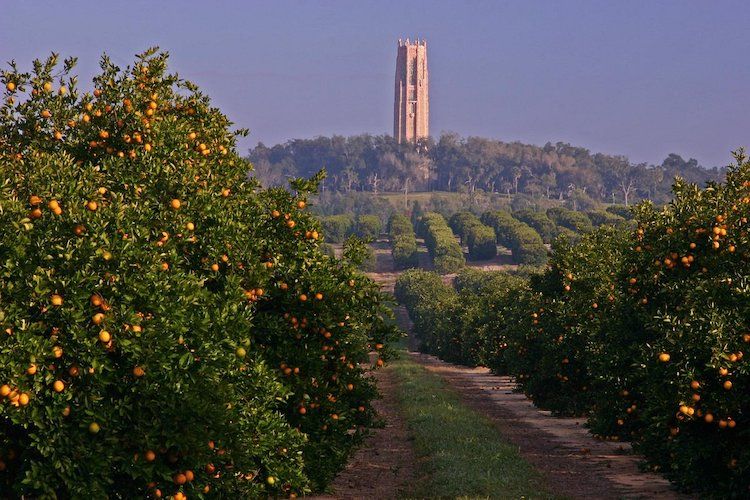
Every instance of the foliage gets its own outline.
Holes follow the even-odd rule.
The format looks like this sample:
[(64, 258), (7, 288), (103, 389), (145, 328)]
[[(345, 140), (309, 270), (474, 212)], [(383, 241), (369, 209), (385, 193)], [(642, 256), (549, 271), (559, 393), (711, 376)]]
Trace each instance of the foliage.
[[(392, 137), (371, 135), (319, 137), (308, 139), (295, 139), (269, 147), (260, 142), (250, 153), (249, 159), (256, 165), (260, 176), (267, 185), (278, 184), (288, 177), (313, 175), (323, 166), (332, 174), (326, 185), (326, 194), (338, 192), (349, 194), (357, 191), (384, 192), (444, 191), (453, 192), (465, 191), (469, 199), (480, 193), (501, 193), (507, 197), (521, 195), (516, 200), (515, 210), (531, 207), (537, 209), (551, 198), (563, 200), (577, 210), (588, 210), (596, 203), (617, 201), (627, 204), (637, 199), (651, 199), (661, 202), (668, 200), (670, 187), (676, 175), (697, 183), (722, 180), (725, 172), (719, 169), (704, 169), (693, 159), (685, 160), (677, 154), (671, 154), (659, 165), (634, 164), (624, 157), (592, 153), (587, 149), (560, 142), (537, 146), (478, 137), (463, 138), (451, 133), (444, 133), (439, 138), (422, 140), (415, 148), (413, 144), (398, 144)], [(436, 204), (428, 209), (447, 215), (460, 209), (454, 206), (446, 212)], [(464, 206), (477, 212), (486, 211), (492, 208)]]
[(295, 195), (284, 189), (263, 190), (247, 175), (250, 165), (236, 155), (230, 123), (194, 85), (166, 72), (167, 55), (151, 49), (122, 71), (104, 57), (91, 95), (78, 90), (71, 59), (58, 69), (56, 56), (34, 63), (34, 73), (19, 73), (14, 64), (1, 75), (5, 93), (0, 115), (0, 322), (5, 333), (0, 344), (0, 490), (13, 497), (90, 498), (132, 498), (157, 495), (236, 497), (293, 496), (322, 486), (341, 467), (362, 429), (372, 423), (375, 386), (365, 372), (370, 346), (381, 347), (395, 332), (383, 322), (386, 298), (373, 283), (357, 272), (350, 258), (338, 262), (322, 253), (318, 222), (304, 208), (321, 177), (292, 180)]
[(361, 215), (356, 218), (355, 233), (358, 237), (366, 239), (374, 240), (378, 238), (382, 230), (382, 223), (379, 217), (375, 215)]
[(611, 205), (606, 207), (605, 211), (623, 218), (627, 220), (632, 220), (634, 216), (631, 208), (623, 205)]
[(391, 243), (393, 260), (397, 268), (404, 269), (418, 266), (419, 262), (418, 248), (415, 233), (410, 219), (402, 214), (394, 213), (389, 220), (389, 238)]
[(420, 233), (424, 238), (426, 246), (433, 261), (435, 268), (438, 273), (445, 274), (455, 272), (461, 269), (465, 264), (465, 260), (462, 249), (444, 218), (439, 214), (433, 212), (429, 212), (424, 215), (420, 221)]
[(547, 210), (547, 216), (558, 226), (566, 228), (578, 233), (592, 232), (593, 228), (591, 221), (585, 213), (575, 211), (561, 207), (554, 207)]
[(320, 222), (323, 234), (327, 241), (334, 243), (342, 243), (351, 232), (354, 224), (353, 218), (349, 215), (345, 214), (336, 215), (324, 216), (320, 218)]
[(513, 213), (513, 217), (521, 222), (525, 223), (534, 229), (540, 236), (544, 243), (551, 243), (553, 239), (557, 236), (558, 231), (554, 223), (545, 213), (529, 209), (524, 209)]
[(505, 211), (492, 211), (482, 215), (481, 221), (494, 229), (498, 243), (510, 249), (514, 260), (517, 264), (532, 265), (545, 264), (547, 257), (547, 251), (542, 239), (536, 231), (528, 225), (519, 221)]
[(481, 223), (477, 223), (470, 226), (468, 230), (466, 240), (468, 248), (468, 258), (473, 261), (493, 259), (497, 254), (496, 239), (494, 229)]
[(610, 212), (599, 210), (594, 210), (586, 212), (586, 214), (594, 227), (599, 227), (603, 225), (615, 226), (623, 224), (626, 220), (622, 217), (614, 214)]
[[(741, 151), (724, 184), (713, 184), (703, 189), (681, 180), (674, 184), (674, 200), (662, 209), (646, 202), (634, 208), (635, 230), (605, 227), (584, 235), (577, 244), (562, 238), (555, 241), (551, 260), (545, 273), (531, 276), (527, 285), (483, 290), (469, 297), (464, 290), (479, 289), (486, 278), (467, 275), (456, 280), (457, 292), (439, 284), (429, 275), (412, 276), (398, 286), (415, 289), (426, 303), (404, 302), (413, 318), (421, 319), (422, 336), (439, 356), (471, 364), (481, 360), (494, 367), (490, 345), (507, 344), (497, 372), (507, 368), (535, 404), (559, 414), (586, 414), (591, 431), (609, 439), (630, 439), (652, 468), (661, 471), (681, 489), (716, 498), (745, 498), (750, 480), (750, 418), (750, 363), (743, 357), (750, 339), (750, 259), (748, 235), (750, 196), (750, 163)], [(484, 342), (478, 342), (471, 325), (485, 325), (498, 318)], [(430, 338), (426, 322), (452, 324), (451, 328), (440, 326)], [(476, 323), (464, 320), (479, 314)]]

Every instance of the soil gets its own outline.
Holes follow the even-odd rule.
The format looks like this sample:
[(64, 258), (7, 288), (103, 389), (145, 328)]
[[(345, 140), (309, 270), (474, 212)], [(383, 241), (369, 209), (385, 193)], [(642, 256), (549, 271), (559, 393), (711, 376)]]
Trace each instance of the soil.
[[(434, 357), (416, 352), (415, 339), (409, 337), (408, 348), (411, 358), (443, 378), (467, 406), (488, 417), (505, 439), (518, 447), (520, 452), (543, 476), (548, 489), (556, 496), (575, 499), (650, 498), (666, 499), (689, 498), (674, 491), (667, 480), (657, 474), (639, 470), (640, 458), (633, 454), (628, 444), (595, 439), (585, 428), (583, 419), (553, 417), (550, 413), (536, 408), (524, 395), (514, 392), (515, 385), (509, 377), (492, 375), (487, 368), (473, 368), (446, 363)], [(384, 398), (374, 403), (386, 427), (374, 430), (333, 483), (329, 495), (313, 497), (320, 500), (341, 499), (388, 499), (401, 497), (417, 476), (417, 461), (408, 430), (400, 413), (395, 394), (395, 377), (386, 369), (374, 373)], [(388, 243), (380, 240), (374, 246), (378, 273), (367, 273), (371, 278), (380, 283), (384, 291), (391, 291), (400, 272), (394, 268)], [(505, 255), (499, 255), (494, 262), (475, 266), (486, 270), (509, 267)], [(399, 325), (408, 331), (410, 321), (403, 307), (396, 307), (394, 311)], [(430, 260), (422, 246), (419, 260)]]
[(472, 368), (450, 364), (428, 355), (410, 352), (412, 359), (443, 378), (460, 396), (464, 403), (489, 418), (504, 437), (519, 448), (520, 454), (544, 475), (549, 489), (557, 496), (586, 499), (608, 499), (617, 498), (640, 499), (651, 498), (666, 499), (690, 497), (677, 494), (666, 479), (655, 473), (644, 472), (639, 469), (640, 458), (632, 453), (629, 444), (595, 439), (584, 426), (584, 419), (554, 417), (548, 412), (537, 409), (524, 395), (513, 392), (515, 385), (509, 377), (492, 375), (487, 368)]
[(417, 460), (405, 422), (400, 413), (395, 391), (396, 380), (391, 370), (383, 369), (375, 372), (378, 386), (383, 398), (374, 402), (374, 407), (385, 424), (384, 428), (376, 428), (355, 453), (345, 468), (336, 478), (332, 484), (330, 494), (312, 497), (317, 500), (348, 499), (395, 499), (403, 496), (403, 492), (407, 491), (417, 476)]

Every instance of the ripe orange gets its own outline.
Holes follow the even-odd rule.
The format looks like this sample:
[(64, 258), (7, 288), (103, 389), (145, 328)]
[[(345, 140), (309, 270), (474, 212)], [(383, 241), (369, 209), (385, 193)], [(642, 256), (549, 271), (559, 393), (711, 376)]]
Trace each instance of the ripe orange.
[(671, 357), (668, 353), (660, 353), (658, 358), (659, 360), (660, 361), (665, 363), (670, 361)]
[(10, 92), (14, 92), (16, 88), (16, 84), (13, 82), (8, 82), (6, 85), (7, 90)]
[(728, 380), (723, 383), (723, 387), (725, 390), (729, 390), (731, 389), (733, 385), (731, 381)]
[(299, 300), (303, 302), (307, 301), (307, 297), (308, 298), (306, 294), (300, 294), (299, 296)]
[(62, 305), (63, 303), (63, 298), (59, 295), (54, 293), (51, 297), (51, 304), (54, 306), (58, 307)]
[(106, 344), (107, 343), (111, 340), (111, 334), (107, 331), (102, 329), (99, 333), (98, 337), (101, 342)]
[(190, 482), (194, 480), (194, 473), (190, 470), (186, 470), (184, 473), (186, 478), (188, 482)]
[(195, 228), (195, 226), (193, 222), (188, 222), (185, 227), (189, 231), (193, 231)]
[(172, 199), (170, 203), (171, 208), (175, 210), (179, 209), (181, 206), (181, 201), (178, 199)]
[(173, 480), (175, 484), (180, 485), (184, 485), (187, 481), (187, 480), (186, 476), (182, 473), (178, 473), (173, 476)]
[(28, 375), (32, 375), (36, 374), (37, 370), (37, 366), (35, 364), (31, 364), (27, 369), (26, 372)]
[(25, 406), (29, 403), (30, 397), (27, 393), (23, 393), (19, 395), (18, 402), (21, 406)]
[(0, 396), (5, 397), (6, 397), (10, 394), (11, 390), (10, 386), (6, 384), (5, 384), (0, 387)]
[(323, 300), (323, 294), (319, 292), (315, 294), (316, 301), (317, 300)]
[(102, 323), (106, 316), (102, 313), (96, 313), (92, 318), (92, 322), (96, 325), (98, 325)]
[(100, 425), (96, 422), (91, 422), (88, 428), (89, 432), (93, 434), (97, 434), (100, 430)]
[(65, 387), (64, 383), (60, 380), (56, 380), (53, 384), (53, 388), (55, 392), (62, 392), (65, 388)]
[(96, 201), (91, 200), (86, 204), (86, 208), (91, 211), (96, 211), (98, 207), (98, 205)]
[(138, 366), (137, 366), (133, 368), (133, 375), (136, 377), (141, 377), (145, 375), (145, 371), (142, 367)]
[(301, 200), (297, 202), (297, 206), (299, 209), (303, 209), (307, 206), (306, 205), (305, 201)]
[(144, 453), (144, 457), (147, 462), (151, 462), (155, 460), (156, 456), (155, 452), (152, 450), (148, 450)]

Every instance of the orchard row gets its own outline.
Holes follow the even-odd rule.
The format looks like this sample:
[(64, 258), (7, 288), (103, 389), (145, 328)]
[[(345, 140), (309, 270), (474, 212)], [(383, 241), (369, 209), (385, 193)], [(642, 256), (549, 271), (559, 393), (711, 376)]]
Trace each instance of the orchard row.
[(453, 362), (488, 366), (496, 373), (514, 375), (520, 389), (538, 405), (560, 415), (586, 415), (592, 432), (605, 439), (630, 440), (652, 468), (663, 473), (682, 489), (718, 497), (745, 497), (750, 489), (750, 365), (744, 356), (750, 345), (750, 242), (748, 236), (750, 209), (750, 162), (739, 152), (736, 165), (730, 168), (725, 184), (700, 187), (676, 181), (673, 201), (662, 209), (646, 202), (635, 208), (633, 229), (599, 228), (574, 243), (563, 237), (555, 241), (546, 270), (529, 276), (463, 271), (449, 287), (436, 274), (415, 270), (404, 273), (396, 284), (397, 299), (407, 306), (423, 349)]
[(122, 70), (104, 57), (91, 93), (79, 91), (71, 59), (59, 66), (56, 56), (34, 63), (32, 73), (21, 72), (14, 64), (0, 75), (5, 92), (0, 110), (0, 397), (0, 492), (18, 497), (93, 498), (171, 497), (175, 498), (295, 496), (322, 488), (346, 461), (350, 450), (373, 420), (374, 383), (367, 373), (370, 350), (378, 351), (377, 365), (387, 356), (384, 346), (396, 332), (383, 321), (389, 312), (379, 288), (356, 270), (362, 251), (352, 242), (340, 261), (321, 252), (321, 228), (306, 206), (320, 179), (291, 181), (292, 190), (264, 189), (246, 175), (252, 167), (237, 155), (231, 124), (194, 85), (166, 72), (167, 56), (152, 49)]

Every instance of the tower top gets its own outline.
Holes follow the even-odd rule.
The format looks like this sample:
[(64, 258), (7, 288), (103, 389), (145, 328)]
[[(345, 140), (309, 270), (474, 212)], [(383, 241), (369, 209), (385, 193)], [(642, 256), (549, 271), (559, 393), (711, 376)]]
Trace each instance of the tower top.
[(409, 38), (404, 39), (398, 38), (398, 47), (409, 46), (427, 46), (426, 38), (420, 40), (417, 36), (413, 41)]

